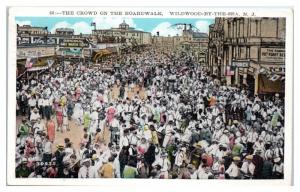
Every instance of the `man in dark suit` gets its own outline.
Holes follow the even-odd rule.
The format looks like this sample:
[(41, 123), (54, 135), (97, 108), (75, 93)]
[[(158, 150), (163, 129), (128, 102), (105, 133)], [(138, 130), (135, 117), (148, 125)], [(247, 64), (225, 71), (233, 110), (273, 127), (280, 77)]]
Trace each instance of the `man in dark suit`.
[(253, 159), (252, 161), (255, 166), (255, 168), (253, 178), (256, 179), (262, 179), (262, 172), (264, 161), (262, 157), (261, 156), (261, 151), (262, 150), (258, 149), (255, 151), (255, 155), (253, 155)]

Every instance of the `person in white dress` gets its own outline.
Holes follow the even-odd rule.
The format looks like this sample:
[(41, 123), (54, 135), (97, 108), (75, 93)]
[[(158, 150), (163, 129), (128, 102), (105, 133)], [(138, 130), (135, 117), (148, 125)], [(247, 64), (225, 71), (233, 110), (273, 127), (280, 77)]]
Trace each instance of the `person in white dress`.
[(83, 110), (82, 106), (80, 102), (78, 102), (75, 104), (74, 111), (72, 118), (76, 121), (78, 125), (82, 125), (83, 119)]

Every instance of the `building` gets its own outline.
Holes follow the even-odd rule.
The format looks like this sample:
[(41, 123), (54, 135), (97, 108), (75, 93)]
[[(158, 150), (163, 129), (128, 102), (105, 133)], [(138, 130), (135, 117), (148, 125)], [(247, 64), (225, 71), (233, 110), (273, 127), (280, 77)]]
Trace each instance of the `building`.
[(17, 29), (17, 46), (24, 46), (45, 45), (61, 46), (63, 47), (67, 44), (71, 44), (66, 42), (77, 41), (81, 41), (81, 43), (75, 43), (74, 46), (85, 47), (89, 46), (88, 45), (85, 40), (87, 39), (91, 39), (91, 35), (85, 34), (74, 35), (74, 30), (70, 28), (59, 28), (54, 31), (56, 32), (52, 34), (52, 33), (48, 31), (47, 27), (34, 27), (29, 25), (26, 25), (22, 26), (18, 26)]
[(179, 46), (182, 41), (182, 36), (178, 36), (178, 35), (176, 36), (153, 36), (152, 39), (152, 44), (157, 47), (163, 47), (168, 49), (169, 48), (174, 48)]
[(208, 38), (208, 36), (206, 33), (198, 32), (194, 30), (192, 30), (192, 27), (187, 28), (188, 24), (184, 24), (185, 27), (182, 32), (182, 35), (170, 36), (164, 37), (166, 36), (159, 36), (159, 33), (157, 36), (153, 36), (152, 40), (152, 44), (157, 47), (162, 47), (168, 49), (174, 49), (181, 50), (189, 54), (197, 61), (200, 63), (207, 63)]
[(48, 31), (47, 27), (34, 27), (30, 25), (22, 25), (24, 26), (17, 25), (17, 31), (18, 35), (34, 35), (38, 34), (40, 35), (44, 35), (48, 33)]
[(205, 33), (199, 32), (190, 31), (188, 32), (183, 34), (184, 39), (188, 39), (183, 42), (185, 44), (181, 46), (185, 48), (185, 50), (190, 51), (192, 55), (198, 62), (202, 64), (206, 64), (207, 62), (208, 43), (209, 42), (208, 37), (209, 36)]
[(134, 28), (129, 26), (124, 20), (119, 26), (118, 28), (104, 29), (96, 29), (92, 30), (93, 41), (95, 44), (108, 43), (122, 43), (135, 46), (140, 45), (147, 45), (151, 44), (151, 33), (138, 30)]
[[(45, 40), (48, 34), (48, 31), (47, 27), (35, 27), (28, 25), (22, 25), (24, 26), (17, 25), (17, 45), (25, 44), (29, 44), (34, 43), (34, 42), (39, 43), (39, 39)], [(36, 38), (34, 37), (38, 37), (38, 39)]]
[(59, 35), (63, 35), (72, 36), (74, 35), (74, 29), (68, 28), (58, 28), (55, 30), (55, 34)]
[(284, 89), (285, 63), (285, 18), (243, 18), (215, 18), (215, 24), (210, 26), (209, 43), (209, 63), (210, 71), (222, 80), (226, 81), (227, 85), (245, 86), (252, 92), (256, 94), (283, 93)]
[(91, 35), (83, 34), (78, 35), (74, 35), (74, 30), (69, 28), (60, 28), (56, 29), (55, 33), (51, 34), (46, 27), (35, 27), (28, 25), (22, 26), (17, 26), (17, 61), (18, 71), (21, 72), (25, 70), (25, 66), (27, 61), (31, 60), (32, 66), (29, 70), (35, 70), (42, 69), (48, 65), (48, 61), (56, 61), (63, 58), (65, 60), (82, 60), (83, 54), (84, 49), (88, 49), (90, 45), (88, 39), (91, 39)]
[(224, 31), (223, 27), (225, 18), (215, 18), (215, 23), (210, 25), (209, 28), (209, 34), (208, 55), (208, 67), (210, 71), (211, 74), (215, 75), (220, 79), (224, 80), (225, 76), (225, 68), (223, 65), (223, 47)]

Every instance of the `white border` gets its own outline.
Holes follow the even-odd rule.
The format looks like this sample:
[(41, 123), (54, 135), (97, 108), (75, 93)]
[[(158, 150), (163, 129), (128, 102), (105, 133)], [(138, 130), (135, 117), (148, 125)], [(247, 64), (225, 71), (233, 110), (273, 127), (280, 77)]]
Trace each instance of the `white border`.
[[(258, 16), (272, 16), (276, 17), (281, 16), (286, 16), (287, 20), (286, 27), (287, 30), (286, 47), (286, 111), (285, 115), (286, 121), (286, 128), (285, 132), (286, 136), (285, 141), (286, 148), (285, 153), (285, 157), (292, 157), (292, 151), (287, 149), (292, 149), (292, 106), (293, 86), (292, 82), (293, 78), (293, 19), (293, 15), (290, 9), (260, 9)], [(8, 115), (8, 127), (12, 127), (8, 131), (8, 151), (15, 151), (15, 107), (14, 103), (15, 93), (15, 76), (11, 74), (15, 74), (16, 60), (16, 42), (15, 35), (16, 31), (14, 23), (14, 17), (18, 15), (14, 13), (15, 9), (21, 16), (40, 13), (40, 16), (47, 16), (45, 10), (54, 8), (38, 8), (38, 11), (23, 7), (24, 8), (13, 8), (9, 15), (9, 29), (8, 76), (8, 109), (7, 114), (14, 114), (12, 115)], [(108, 187), (113, 186), (116, 182), (121, 187), (135, 186), (143, 188), (145, 183), (150, 186), (154, 186), (157, 185), (157, 180), (131, 180), (109, 179), (95, 179), (84, 180), (80, 179), (74, 180), (70, 180), (56, 179), (52, 180), (46, 179), (14, 179), (14, 153), (8, 153), (8, 162), (7, 170), (12, 170), (13, 170), (13, 174), (9, 171), (8, 171), (7, 180), (8, 184), (29, 185), (99, 185)], [(288, 179), (277, 181), (246, 181), (234, 181), (224, 180), (226, 181), (214, 180), (189, 181), (181, 180), (159, 180), (160, 184), (172, 186), (177, 185), (184, 185), (188, 184), (189, 187), (197, 187), (201, 182), (201, 186), (209, 187), (213, 184), (225, 186), (245, 186), (257, 185), (261, 186), (278, 185), (290, 185), (291, 181), (292, 162), (292, 158), (286, 158), (285, 163), (285, 174)], [(225, 8), (214, 8), (215, 11), (220, 10), (224, 11)], [(128, 9), (123, 7), (117, 9)], [(258, 8), (254, 8), (253, 11), (258, 10)], [(237, 8), (231, 9), (230, 10), (237, 10)], [(137, 7), (129, 8), (131, 10)], [(190, 8), (194, 10), (199, 8)], [(140, 11), (142, 9), (136, 8)], [(248, 11), (250, 9), (244, 9)]]

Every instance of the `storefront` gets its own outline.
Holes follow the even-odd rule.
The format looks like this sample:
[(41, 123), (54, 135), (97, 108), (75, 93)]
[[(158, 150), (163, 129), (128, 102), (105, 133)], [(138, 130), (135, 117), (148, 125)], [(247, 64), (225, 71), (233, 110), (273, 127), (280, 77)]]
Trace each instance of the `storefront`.
[(261, 75), (262, 74), (258, 75), (258, 93), (261, 94), (267, 94), (280, 93), (284, 93), (285, 91), (285, 81), (282, 81), (279, 77), (278, 79), (274, 81), (270, 80), (270, 79), (271, 78), (266, 75), (263, 74)]
[[(50, 65), (51, 65), (55, 62), (57, 58), (54, 56), (49, 56), (47, 57), (31, 58), (29, 62), (28, 60), (29, 59), (21, 59), (17, 60), (17, 76), (18, 76), (26, 71), (35, 71), (42, 70), (46, 68)], [(31, 63), (31, 67), (30, 68), (26, 68), (26, 63), (27, 63), (30, 62)]]

